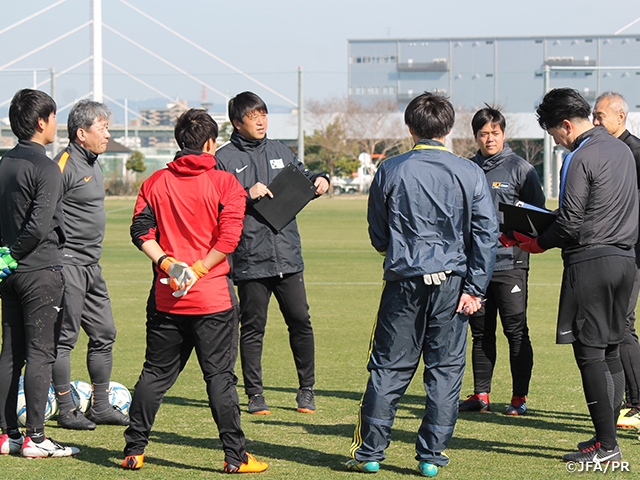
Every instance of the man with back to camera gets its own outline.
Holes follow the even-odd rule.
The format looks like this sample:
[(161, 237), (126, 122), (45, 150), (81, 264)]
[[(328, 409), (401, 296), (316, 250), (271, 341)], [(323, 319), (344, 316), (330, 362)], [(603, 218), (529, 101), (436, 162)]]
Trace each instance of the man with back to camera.
[[(640, 427), (640, 347), (635, 328), (635, 310), (640, 290), (640, 243), (636, 243), (635, 247), (636, 257), (636, 271), (634, 283), (628, 307), (624, 337), (620, 346), (620, 357), (623, 367), (626, 384), (626, 408), (621, 412), (616, 425), (621, 428)], [(626, 129), (628, 106), (623, 96), (614, 92), (605, 92), (596, 99), (593, 114), (593, 124), (602, 126), (612, 135), (625, 143), (631, 150), (636, 163), (637, 185), (640, 192), (640, 140)]]
[[(54, 100), (44, 92), (24, 88), (16, 93), (9, 108), (9, 117), (12, 130), (18, 139), (18, 144), (0, 159), (0, 243), (3, 247), (0, 263), (5, 276), (0, 284), (2, 300), (2, 351), (0, 355), (0, 453), (5, 454), (21, 454), (25, 457), (67, 457), (80, 453), (77, 448), (64, 446), (45, 436), (44, 418), (62, 313), (64, 283), (62, 273), (62, 249), (65, 239), (62, 206), (62, 178), (57, 167), (46, 154), (45, 145), (54, 142), (56, 131), (56, 105)], [(25, 438), (18, 429), (17, 402), (19, 378), (26, 361), (24, 384), (27, 417)]]
[[(65, 284), (63, 319), (55, 364), (53, 368), (53, 382), (60, 410), (57, 421), (59, 426), (70, 429), (93, 430), (97, 424), (129, 425), (129, 417), (109, 404), (108, 394), (112, 365), (112, 349), (116, 335), (116, 331), (106, 284), (99, 264), (106, 225), (104, 179), (98, 156), (106, 151), (110, 135), (108, 126), (110, 111), (107, 106), (101, 103), (85, 99), (78, 102), (69, 113), (68, 122), (69, 145), (54, 158), (62, 173), (63, 206), (66, 240), (63, 256), (64, 266), (63, 273)], [(70, 388), (70, 355), (78, 340), (81, 327), (88, 336), (87, 366), (93, 389), (91, 406), (87, 418), (73, 403)]]
[[(509, 415), (523, 415), (527, 410), (526, 402), (533, 366), (533, 352), (529, 336), (526, 316), (528, 289), (529, 254), (516, 247), (506, 247), (498, 242), (495, 267), (487, 291), (485, 304), (469, 320), (472, 337), (472, 361), (475, 393), (459, 404), (459, 412), (478, 411), (490, 411), (489, 395), (496, 358), (496, 337), (497, 317), (499, 312), (504, 333), (508, 340), (512, 383), (512, 400), (505, 413)], [(537, 173), (532, 165), (514, 153), (505, 141), (506, 119), (499, 110), (488, 106), (476, 112), (471, 123), (474, 137), (479, 148), (472, 160), (484, 170), (497, 216), (501, 215), (498, 208), (500, 202), (513, 205), (520, 201), (544, 208), (545, 198)]]
[(595, 437), (577, 444), (578, 451), (563, 455), (563, 461), (580, 463), (621, 461), (622, 457), (617, 441), (616, 426), (624, 391), (624, 375), (619, 352), (625, 329), (627, 309), (636, 272), (634, 246), (637, 240), (638, 220), (638, 199), (635, 163), (630, 150), (624, 143), (610, 135), (603, 126), (593, 126), (589, 119), (591, 108), (578, 91), (568, 88), (556, 88), (547, 93), (537, 110), (538, 122), (554, 139), (555, 143), (570, 150), (561, 167), (559, 207), (556, 219), (539, 237), (531, 238), (517, 234), (519, 248), (531, 253), (541, 253), (550, 248), (561, 248), (564, 266), (558, 313), (557, 344), (572, 344), (575, 358), (580, 371), (586, 401), (595, 429)]
[(448, 152), (443, 143), (454, 125), (455, 115), (453, 107), (445, 97), (425, 93), (411, 100), (405, 112), (405, 122), (415, 143), (413, 150), (382, 162), (371, 186), (368, 207), (369, 236), (373, 247), (384, 256), (384, 286), (372, 341), (368, 368), (370, 376), (362, 401), (350, 453), (352, 458), (346, 464), (348, 470), (370, 473), (377, 472), (391, 439), (391, 429), (398, 404), (423, 358), (425, 363), (423, 380), (426, 393), (425, 411), (416, 442), (416, 457), (419, 473), (432, 477), (450, 461), (444, 452), (453, 434), (458, 412), (458, 401), (464, 372), (468, 317), (479, 309), (491, 277), (497, 246), (497, 221), (488, 186), (483, 171), (474, 163)]
[(293, 163), (315, 184), (317, 197), (328, 191), (329, 181), (327, 174), (314, 174), (305, 168), (289, 148), (280, 142), (267, 138), (267, 106), (261, 98), (252, 92), (242, 92), (228, 102), (229, 118), (234, 127), (230, 142), (219, 149), (217, 154), (218, 168), (233, 173), (247, 192), (247, 208), (241, 241), (233, 255), (232, 275), (238, 289), (241, 312), (240, 352), (245, 391), (248, 396), (248, 412), (254, 414), (271, 414), (264, 396), (261, 360), (270, 296), (275, 295), (288, 328), (290, 344), (298, 376), (297, 411), (303, 413), (314, 413), (316, 409), (313, 388), (315, 382), (314, 363), (314, 340), (303, 276), (304, 265), (302, 257), (300, 237), (295, 219), (276, 234), (252, 207), (265, 195), (274, 196), (267, 186), (287, 164)]
[(238, 345), (238, 322), (237, 301), (229, 275), (230, 267), (227, 257), (236, 247), (240, 238), (246, 201), (244, 190), (233, 175), (215, 169), (218, 125), (204, 109), (190, 109), (179, 116), (175, 128), (175, 138), (180, 150), (166, 168), (156, 172), (142, 184), (135, 206), (133, 220), (130, 230), (133, 243), (149, 257), (155, 265), (153, 283), (147, 305), (146, 343), (145, 362), (135, 389), (130, 410), (131, 422), (124, 434), (126, 443), (122, 468), (136, 470), (144, 465), (144, 454), (155, 418), (165, 393), (174, 384), (194, 349), (206, 384), (210, 410), (217, 426), (224, 453), (223, 470), (227, 473), (259, 473), (269, 466), (247, 453), (245, 437), (240, 424), (240, 411), (234, 371)]

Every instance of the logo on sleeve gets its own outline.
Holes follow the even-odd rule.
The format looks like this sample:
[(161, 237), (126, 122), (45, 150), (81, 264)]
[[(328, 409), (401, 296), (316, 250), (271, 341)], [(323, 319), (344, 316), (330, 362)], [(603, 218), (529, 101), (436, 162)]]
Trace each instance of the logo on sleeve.
[(280, 158), (276, 159), (273, 159), (269, 160), (271, 168), (274, 169), (280, 169), (284, 168), (284, 164), (282, 159)]
[(509, 184), (506, 182), (493, 182), (492, 185), (492, 189), (507, 189), (509, 188)]

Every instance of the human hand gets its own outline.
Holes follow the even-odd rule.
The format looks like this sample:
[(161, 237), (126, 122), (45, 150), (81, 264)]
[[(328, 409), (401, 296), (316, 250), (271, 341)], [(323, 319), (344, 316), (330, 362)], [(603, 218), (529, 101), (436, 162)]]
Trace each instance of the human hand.
[(426, 285), (439, 285), (447, 279), (447, 274), (451, 274), (451, 269), (446, 271), (438, 272), (430, 274), (423, 275), (423, 280)]
[(471, 315), (477, 312), (482, 306), (485, 300), (480, 297), (474, 296), (466, 293), (462, 293), (458, 306), (456, 313), (462, 313), (466, 315)]
[(273, 194), (264, 183), (259, 182), (252, 186), (249, 191), (249, 195), (252, 200), (257, 201), (266, 196), (273, 198)]
[(186, 263), (176, 261), (170, 265), (167, 272), (170, 277), (161, 279), (160, 282), (171, 287), (173, 291), (172, 295), (177, 298), (185, 296), (198, 277), (190, 268)]
[(18, 263), (11, 255), (8, 248), (2, 247), (2, 253), (0, 253), (0, 279), (5, 278), (9, 275), (18, 267)]
[(316, 196), (320, 196), (327, 192), (329, 188), (329, 183), (326, 178), (322, 177), (317, 177), (314, 182), (314, 184), (316, 187)]
[(518, 241), (517, 240), (507, 233), (501, 233), (498, 239), (501, 244), (506, 247), (512, 247), (517, 245)]
[(533, 254), (542, 253), (547, 250), (539, 246), (538, 241), (538, 237), (533, 238), (523, 234), (514, 231), (513, 234), (517, 242), (517, 246), (522, 250), (529, 253)]

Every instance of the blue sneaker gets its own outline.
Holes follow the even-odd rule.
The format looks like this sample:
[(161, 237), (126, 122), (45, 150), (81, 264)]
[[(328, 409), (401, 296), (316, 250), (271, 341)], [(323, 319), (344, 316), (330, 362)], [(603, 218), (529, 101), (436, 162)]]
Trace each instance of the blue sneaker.
[(420, 461), (417, 468), (420, 474), (423, 476), (433, 477), (437, 475), (438, 471), (438, 467), (436, 465), (429, 463), (425, 461)]
[(347, 470), (365, 473), (376, 473), (380, 467), (380, 463), (376, 461), (364, 461), (360, 462), (354, 459), (349, 459), (345, 464)]
[(526, 396), (512, 396), (511, 404), (507, 408), (505, 414), (512, 416), (517, 416), (524, 415), (527, 411), (526, 400)]

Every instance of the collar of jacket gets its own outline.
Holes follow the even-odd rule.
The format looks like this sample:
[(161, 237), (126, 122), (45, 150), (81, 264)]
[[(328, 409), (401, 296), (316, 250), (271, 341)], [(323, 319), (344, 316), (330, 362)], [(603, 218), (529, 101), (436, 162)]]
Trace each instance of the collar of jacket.
[(609, 135), (608, 131), (606, 131), (604, 127), (600, 126), (596, 126), (586, 131), (577, 137), (574, 141), (572, 145), (571, 151), (576, 150), (582, 143), (585, 140), (589, 137), (596, 136), (600, 136), (604, 134)]
[(173, 161), (167, 164), (167, 168), (171, 171), (185, 175), (190, 175), (194, 176), (210, 170), (215, 167), (216, 163), (214, 156), (208, 153), (188, 149), (184, 149), (176, 153)]
[(617, 138), (622, 141), (626, 143), (625, 140), (631, 135), (627, 128), (618, 138), (617, 136)]
[(249, 140), (244, 137), (234, 130), (230, 138), (231, 143), (235, 145), (239, 150), (246, 151), (255, 150), (266, 144), (267, 139), (266, 134), (263, 139), (255, 140)]
[(98, 155), (88, 150), (79, 144), (75, 142), (70, 142), (69, 145), (68, 150), (72, 150), (82, 158), (86, 160), (90, 165), (94, 164), (98, 158)]
[(420, 139), (415, 145), (412, 149), (418, 149), (433, 148), (433, 147), (446, 150), (446, 148), (443, 143), (440, 142), (435, 140), (429, 139)]
[(18, 143), (20, 145), (27, 148), (36, 150), (40, 153), (42, 154), (46, 154), (46, 147), (41, 144), (37, 142), (34, 142), (30, 140), (19, 140)]
[(490, 170), (494, 168), (504, 161), (505, 159), (513, 154), (512, 150), (506, 141), (502, 150), (492, 156), (488, 157), (483, 156), (480, 150), (478, 150), (475, 156), (471, 158), (471, 160), (486, 171)]

